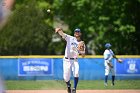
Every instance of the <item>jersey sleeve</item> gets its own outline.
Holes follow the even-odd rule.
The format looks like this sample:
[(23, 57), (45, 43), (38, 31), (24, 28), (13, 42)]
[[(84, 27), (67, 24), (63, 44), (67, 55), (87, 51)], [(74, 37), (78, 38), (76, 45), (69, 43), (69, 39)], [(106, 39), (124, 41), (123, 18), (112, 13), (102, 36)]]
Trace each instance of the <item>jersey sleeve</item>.
[(64, 40), (67, 36), (68, 35), (64, 33), (62, 36), (62, 37)]
[(115, 55), (113, 51), (110, 49), (109, 51), (112, 56), (114, 56)]
[(67, 41), (73, 36), (67, 35), (69, 34), (65, 34), (61, 37)]

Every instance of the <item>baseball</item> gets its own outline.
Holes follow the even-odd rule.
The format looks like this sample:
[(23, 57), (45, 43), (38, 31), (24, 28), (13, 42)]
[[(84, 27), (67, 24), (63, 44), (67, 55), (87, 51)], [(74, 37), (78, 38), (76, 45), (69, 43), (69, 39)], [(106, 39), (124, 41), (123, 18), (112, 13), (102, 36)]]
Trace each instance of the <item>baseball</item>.
[(50, 9), (47, 9), (47, 12), (50, 13)]

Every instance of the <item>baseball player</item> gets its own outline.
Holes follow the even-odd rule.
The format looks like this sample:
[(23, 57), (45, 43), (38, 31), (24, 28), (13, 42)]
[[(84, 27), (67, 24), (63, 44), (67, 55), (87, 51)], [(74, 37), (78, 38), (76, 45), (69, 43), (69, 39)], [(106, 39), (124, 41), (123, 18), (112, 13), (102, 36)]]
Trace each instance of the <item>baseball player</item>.
[[(83, 57), (85, 54), (85, 45), (83, 41), (81, 39), (81, 30), (78, 28), (74, 30), (74, 36), (69, 35), (64, 33), (62, 29), (60, 28), (56, 28), (55, 31), (56, 32), (61, 36), (62, 36), (62, 38), (66, 40), (67, 44), (66, 45), (65, 51), (65, 55), (63, 59), (63, 77), (65, 82), (66, 82), (68, 93), (76, 93), (77, 83), (78, 85), (79, 73), (79, 68), (78, 59), (77, 59), (79, 54), (81, 54)], [(73, 72), (74, 80), (74, 88), (71, 90), (70, 78), (71, 72), (71, 71)]]
[(107, 82), (109, 73), (111, 72), (112, 74), (112, 84), (110, 85), (114, 86), (115, 74), (112, 63), (112, 59), (115, 58), (118, 62), (122, 62), (122, 60), (117, 58), (111, 49), (111, 44), (110, 43), (106, 43), (105, 45), (106, 51), (105, 49), (103, 56), (104, 54), (104, 58), (105, 72), (105, 78), (104, 85), (107, 86)]
[(11, 9), (14, 3), (14, 0), (0, 0), (0, 28), (2, 28), (5, 24), (8, 18), (11, 13)]
[(5, 89), (4, 82), (1, 76), (1, 73), (0, 76), (0, 93), (6, 93)]

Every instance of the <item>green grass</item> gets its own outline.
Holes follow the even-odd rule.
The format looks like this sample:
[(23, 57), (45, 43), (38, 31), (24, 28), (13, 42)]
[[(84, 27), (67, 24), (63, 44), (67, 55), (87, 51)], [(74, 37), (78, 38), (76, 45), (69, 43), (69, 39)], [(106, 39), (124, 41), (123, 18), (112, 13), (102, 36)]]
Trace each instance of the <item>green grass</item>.
[(108, 85), (106, 88), (104, 85), (104, 81), (102, 80), (97, 80), (95, 81), (85, 81), (79, 82), (79, 86), (78, 84), (79, 89), (140, 89), (140, 80), (116, 80), (115, 85), (116, 86), (111, 86), (111, 81), (108, 81)]
[(30, 81), (26, 80), (28, 81), (6, 81), (5, 84), (7, 89), (10, 90), (38, 90), (43, 89), (41, 90), (46, 89), (64, 89), (65, 87), (64, 88), (65, 84), (63, 81), (46, 80), (41, 80), (43, 81), (39, 80), (35, 81)]
[[(51, 89), (49, 90), (54, 89), (66, 89), (66, 86), (64, 81), (56, 80), (44, 80), (34, 81), (30, 81), (26, 80), (28, 81), (5, 81), (6, 88), (9, 90), (40, 90)], [(108, 85), (106, 88), (104, 85), (104, 81), (102, 80), (92, 80), (88, 81), (80, 80), (78, 85), (77, 88), (77, 89), (81, 90), (79, 89), (85, 89), (83, 90), (90, 89), (102, 89), (100, 90), (109, 89), (140, 89), (140, 80), (116, 80), (115, 84), (116, 85), (112, 87), (111, 85), (111, 81), (108, 81)], [(73, 81), (72, 84), (73, 86)]]

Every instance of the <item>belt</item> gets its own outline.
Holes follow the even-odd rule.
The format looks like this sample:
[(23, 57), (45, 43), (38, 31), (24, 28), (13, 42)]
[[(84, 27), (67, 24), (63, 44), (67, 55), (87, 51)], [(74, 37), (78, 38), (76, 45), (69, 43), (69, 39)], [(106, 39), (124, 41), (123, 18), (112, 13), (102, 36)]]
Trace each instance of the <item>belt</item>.
[(65, 59), (68, 59), (73, 60), (78, 58), (71, 58), (65, 57)]

